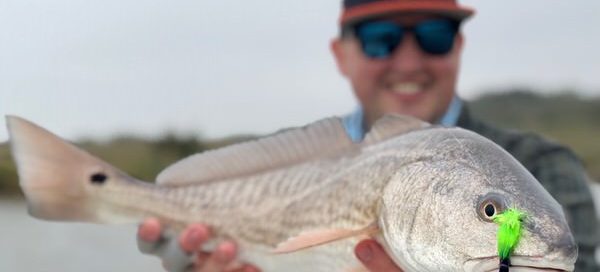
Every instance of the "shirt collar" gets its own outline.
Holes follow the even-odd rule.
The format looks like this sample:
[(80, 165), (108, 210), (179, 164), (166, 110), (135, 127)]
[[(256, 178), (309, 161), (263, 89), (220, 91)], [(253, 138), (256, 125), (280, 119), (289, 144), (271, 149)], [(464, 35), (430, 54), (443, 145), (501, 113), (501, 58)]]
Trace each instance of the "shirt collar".
[(456, 126), (463, 106), (463, 102), (462, 101), (459, 97), (455, 95), (452, 100), (445, 114), (440, 120), (438, 123), (442, 125), (447, 127), (451, 127)]
[[(351, 113), (343, 117), (342, 122), (348, 136), (355, 142), (359, 142), (363, 139), (365, 135), (365, 131), (363, 125), (363, 112), (361, 107), (359, 106)], [(454, 96), (446, 112), (443, 117), (439, 120), (438, 124), (448, 127), (456, 126), (458, 120), (463, 106), (463, 102), (458, 96)]]

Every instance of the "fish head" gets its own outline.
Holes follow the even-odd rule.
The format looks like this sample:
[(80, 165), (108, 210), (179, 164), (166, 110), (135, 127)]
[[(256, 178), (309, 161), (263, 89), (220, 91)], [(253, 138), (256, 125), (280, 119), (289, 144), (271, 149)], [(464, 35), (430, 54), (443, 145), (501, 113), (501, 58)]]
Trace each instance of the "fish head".
[(521, 237), (510, 257), (511, 266), (538, 271), (572, 271), (577, 257), (577, 248), (561, 207), (530, 173), (513, 157), (497, 145), (481, 136), (463, 129), (433, 128), (412, 134), (413, 139), (404, 140), (418, 142), (419, 150), (411, 150), (411, 159), (394, 173), (383, 193), (379, 223), (382, 230), (383, 243), (390, 254), (399, 265), (405, 269), (412, 271), (497, 271), (499, 267), (497, 240), (498, 225), (492, 218), (510, 208), (515, 208), (527, 214), (522, 220)]

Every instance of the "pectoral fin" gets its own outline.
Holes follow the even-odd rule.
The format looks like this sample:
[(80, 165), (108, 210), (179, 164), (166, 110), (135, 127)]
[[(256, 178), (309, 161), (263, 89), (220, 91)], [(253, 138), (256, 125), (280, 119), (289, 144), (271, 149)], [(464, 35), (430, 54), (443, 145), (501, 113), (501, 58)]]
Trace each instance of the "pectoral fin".
[(321, 245), (349, 238), (363, 235), (367, 236), (371, 236), (379, 232), (379, 228), (376, 223), (373, 223), (364, 228), (356, 230), (340, 229), (331, 229), (311, 231), (302, 233), (298, 236), (292, 237), (281, 243), (274, 249), (273, 253), (277, 254), (288, 253), (297, 251)]

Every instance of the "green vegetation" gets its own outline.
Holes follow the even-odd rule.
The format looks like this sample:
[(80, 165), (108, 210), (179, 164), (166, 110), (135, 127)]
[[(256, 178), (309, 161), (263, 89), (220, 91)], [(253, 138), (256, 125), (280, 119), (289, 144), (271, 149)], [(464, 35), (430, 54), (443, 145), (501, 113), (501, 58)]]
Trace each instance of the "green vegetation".
[(18, 181), (15, 166), (10, 156), (9, 150), (7, 144), (2, 144), (0, 147), (0, 193), (3, 194), (10, 193), (14, 193), (18, 192)]
[[(594, 180), (600, 181), (600, 98), (590, 99), (583, 99), (575, 95), (566, 93), (550, 96), (542, 96), (521, 89), (509, 92), (490, 94), (471, 101), (470, 105), (474, 115), (503, 127), (537, 132), (562, 143), (573, 149), (582, 159), (588, 171)], [(220, 147), (254, 138), (253, 136), (238, 136), (209, 141), (193, 136), (180, 136), (169, 133), (159, 138), (153, 140), (124, 136), (116, 137), (106, 142), (87, 140), (79, 142), (80, 146), (137, 178), (150, 181), (163, 169), (170, 164), (188, 155), (206, 150)], [(1, 144), (0, 149), (0, 194), (12, 194), (19, 193), (16, 171), (6, 144)]]
[(536, 132), (569, 147), (580, 157), (593, 180), (600, 181), (600, 97), (583, 99), (571, 93), (564, 93), (548, 96), (537, 95), (528, 90), (513, 90), (509, 92), (485, 95), (473, 101), (470, 107), (473, 114), (484, 120), (502, 127)]

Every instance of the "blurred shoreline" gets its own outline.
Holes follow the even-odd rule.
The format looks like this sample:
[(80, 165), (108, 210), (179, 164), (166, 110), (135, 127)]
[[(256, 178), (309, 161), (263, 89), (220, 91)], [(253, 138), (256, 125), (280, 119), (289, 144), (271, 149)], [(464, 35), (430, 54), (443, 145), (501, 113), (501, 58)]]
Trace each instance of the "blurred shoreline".
[[(600, 133), (600, 97), (590, 98), (583, 98), (572, 92), (563, 92), (550, 95), (541, 95), (538, 90), (522, 88), (514, 88), (494, 91), (467, 102), (470, 111), (480, 119), (503, 128), (537, 133), (552, 141), (558, 142), (572, 149), (582, 161), (587, 172), (594, 181), (600, 181), (600, 142), (597, 138)], [(196, 135), (183, 135), (168, 131), (155, 138), (143, 138), (122, 134), (109, 140), (85, 139), (76, 141), (82, 148), (99, 157), (141, 180), (152, 181), (160, 171), (172, 163), (192, 154), (255, 138), (258, 135), (236, 135), (215, 139), (205, 139)], [(15, 194), (19, 191), (16, 171), (9, 152), (8, 144), (0, 144), (0, 195)]]

